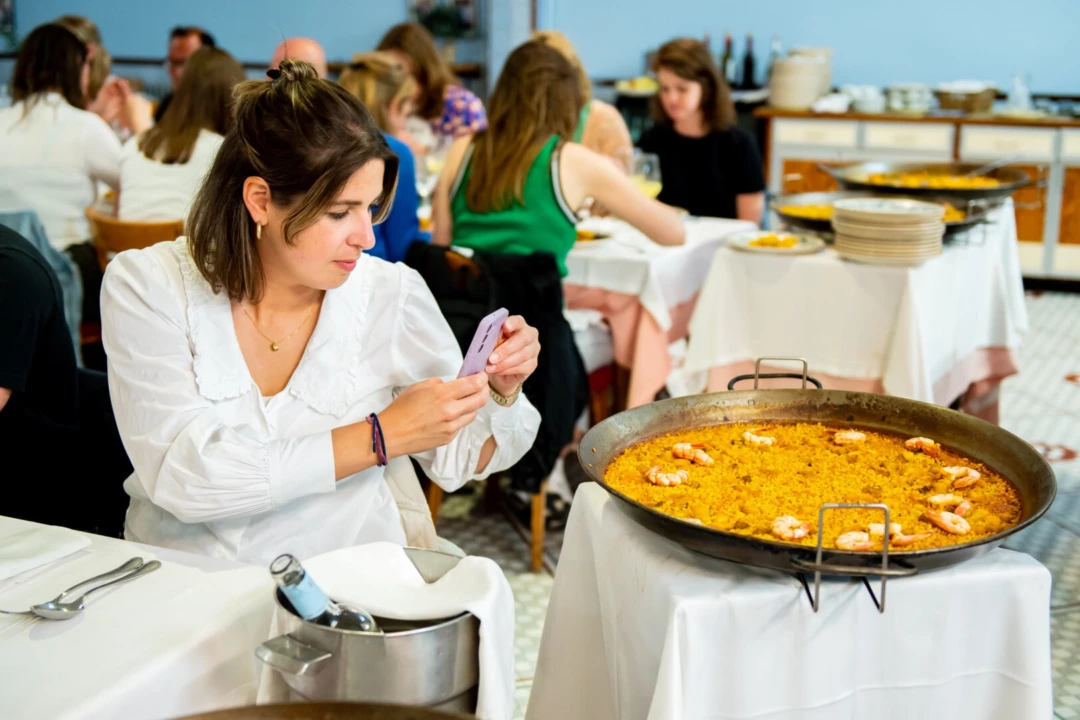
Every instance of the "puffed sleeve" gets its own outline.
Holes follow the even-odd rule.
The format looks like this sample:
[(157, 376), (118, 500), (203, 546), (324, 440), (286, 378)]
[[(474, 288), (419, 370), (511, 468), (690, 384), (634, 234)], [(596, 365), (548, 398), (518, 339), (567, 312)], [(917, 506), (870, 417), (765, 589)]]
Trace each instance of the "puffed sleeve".
[[(509, 468), (525, 454), (535, 439), (540, 423), (540, 415), (522, 393), (511, 407), (504, 408), (490, 398), (472, 423), (464, 428), (450, 444), (414, 456), (429, 477), (448, 492), (463, 486), (469, 479), (482, 479), (492, 473)], [(456, 340), (428, 287), (414, 269), (399, 265), (402, 282), (398, 312), (400, 321), (392, 344), (393, 360), (400, 374), (397, 379), (399, 389), (432, 377), (439, 377), (447, 381), (455, 378), (462, 362), (462, 355)], [(489, 437), (494, 437), (497, 447), (495, 453), (482, 473), (475, 473), (482, 447)]]
[(187, 329), (181, 273), (164, 260), (160, 248), (121, 253), (110, 263), (104, 276), (101, 298), (102, 334), (107, 357), (111, 397), (119, 433), (147, 499), (185, 523), (201, 523), (271, 512), (302, 496), (335, 491), (335, 470), (331, 436), (329, 431), (292, 439), (273, 439), (258, 409), (258, 392), (251, 393), (250, 417), (224, 419), (214, 403), (200, 395), (195, 378), (193, 353)]

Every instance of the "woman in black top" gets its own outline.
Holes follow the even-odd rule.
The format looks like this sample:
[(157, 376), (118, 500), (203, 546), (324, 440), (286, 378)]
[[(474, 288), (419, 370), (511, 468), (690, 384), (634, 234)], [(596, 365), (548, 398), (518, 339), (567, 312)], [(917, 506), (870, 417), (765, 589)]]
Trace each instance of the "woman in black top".
[(658, 200), (688, 210), (692, 215), (744, 219), (760, 225), (764, 208), (764, 179), (761, 159), (753, 136), (734, 126), (735, 114), (728, 86), (720, 77), (706, 47), (696, 39), (682, 38), (667, 43), (658, 50), (654, 65), (660, 89), (653, 101), (653, 111), (657, 124), (642, 135), (639, 146), (642, 150), (659, 156), (663, 185)]

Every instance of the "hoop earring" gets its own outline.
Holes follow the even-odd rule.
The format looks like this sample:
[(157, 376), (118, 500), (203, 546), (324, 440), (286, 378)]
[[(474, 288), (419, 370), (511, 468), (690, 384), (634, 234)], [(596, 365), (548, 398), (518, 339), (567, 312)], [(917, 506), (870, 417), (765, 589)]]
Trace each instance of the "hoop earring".
[(256, 226), (256, 236), (257, 240), (261, 240), (262, 226), (262, 225), (257, 223)]

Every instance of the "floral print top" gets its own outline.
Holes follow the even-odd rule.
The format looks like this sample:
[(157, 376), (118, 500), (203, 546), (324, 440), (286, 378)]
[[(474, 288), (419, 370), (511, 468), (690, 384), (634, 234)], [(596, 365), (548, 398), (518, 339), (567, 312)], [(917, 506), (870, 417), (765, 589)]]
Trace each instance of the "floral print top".
[(477, 96), (465, 88), (455, 85), (448, 85), (444, 92), (444, 108), (442, 117), (431, 121), (432, 130), (437, 135), (453, 137), (477, 132), (487, 128), (487, 118), (483, 104)]

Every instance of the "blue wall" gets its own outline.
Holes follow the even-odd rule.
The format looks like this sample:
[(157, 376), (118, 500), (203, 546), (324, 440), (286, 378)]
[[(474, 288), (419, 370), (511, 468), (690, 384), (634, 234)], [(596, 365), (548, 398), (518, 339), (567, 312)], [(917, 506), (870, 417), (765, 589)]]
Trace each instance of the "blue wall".
[[(677, 35), (710, 36), (718, 53), (725, 30), (735, 33), (739, 55), (746, 31), (755, 35), (760, 68), (765, 66), (769, 37), (778, 33), (785, 48), (801, 45), (834, 46), (834, 82), (886, 84), (908, 81), (933, 83), (953, 79), (988, 79), (1007, 91), (1014, 73), (1029, 72), (1033, 91), (1080, 93), (1080, 69), (1072, 49), (1080, 20), (1080, 0), (625, 0), (538, 0), (538, 24), (567, 32), (594, 77), (621, 77), (641, 73), (646, 51)], [(189, 0), (181, 3), (149, 3), (144, 0), (17, 0), (17, 30), (20, 36), (38, 24), (65, 13), (85, 14), (98, 22), (110, 50), (114, 55), (163, 56), (168, 30), (176, 24), (203, 24), (241, 61), (267, 60), (283, 34), (313, 36), (325, 46), (330, 59), (345, 59), (354, 52), (372, 48), (387, 28), (406, 18), (405, 0)], [(497, 64), (506, 51), (501, 48), (493, 58)]]
[(37, 25), (64, 14), (81, 14), (93, 19), (101, 30), (105, 44), (114, 56), (164, 57), (169, 30), (176, 25), (199, 25), (211, 32), (219, 44), (240, 60), (247, 62), (269, 61), (272, 52), (283, 36), (309, 36), (319, 40), (332, 60), (348, 59), (355, 52), (373, 49), (385, 31), (406, 18), (406, 0), (198, 0), (186, 0), (182, 2), (148, 2), (144, 0), (16, 0), (16, 31), (21, 38)]
[(645, 52), (676, 36), (702, 37), (710, 32), (714, 49), (719, 54), (725, 30), (734, 33), (739, 58), (747, 31), (754, 34), (759, 69), (765, 69), (770, 36), (778, 33), (785, 49), (795, 46), (832, 46), (835, 50), (833, 66), (834, 82), (885, 85), (906, 81), (931, 83), (959, 79), (990, 80), (1007, 92), (1016, 73), (1030, 73), (1030, 87), (1037, 92), (1080, 93), (1080, 67), (1075, 50), (1080, 20), (1080, 0), (614, 0), (539, 0), (538, 25), (567, 33), (592, 76), (612, 78), (638, 74), (643, 70)]

